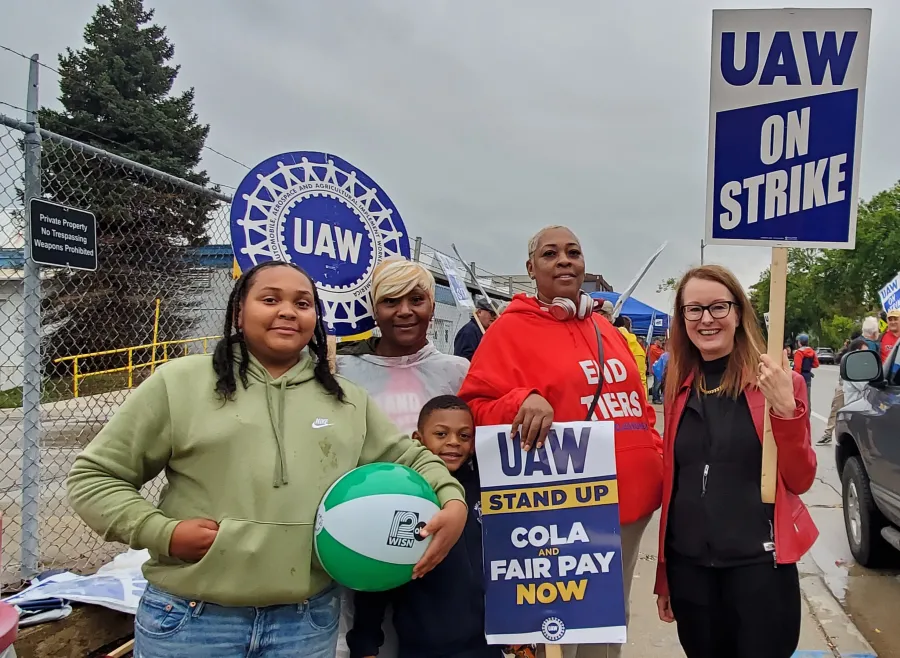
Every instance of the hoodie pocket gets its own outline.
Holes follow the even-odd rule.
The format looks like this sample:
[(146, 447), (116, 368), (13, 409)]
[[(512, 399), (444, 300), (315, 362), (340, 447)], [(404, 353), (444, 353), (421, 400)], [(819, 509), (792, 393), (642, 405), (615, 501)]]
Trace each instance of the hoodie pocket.
[(326, 583), (321, 583), (311, 592), (310, 573), (314, 525), (310, 523), (271, 523), (234, 519), (224, 519), (220, 522), (218, 534), (208, 552), (199, 562), (182, 568), (179, 576), (190, 582), (192, 591), (205, 601), (228, 606), (260, 606), (300, 603)]

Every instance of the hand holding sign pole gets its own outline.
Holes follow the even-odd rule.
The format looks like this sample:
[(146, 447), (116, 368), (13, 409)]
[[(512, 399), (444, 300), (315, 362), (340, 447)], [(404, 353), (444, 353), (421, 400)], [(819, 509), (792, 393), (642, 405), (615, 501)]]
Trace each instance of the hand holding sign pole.
[[(854, 249), (858, 199), (862, 122), (871, 18), (871, 9), (788, 9), (780, 10), (714, 10), (710, 100), (706, 244), (772, 246), (768, 353), (777, 363), (782, 359), (788, 247)], [(761, 491), (763, 502), (774, 502), (778, 455), (766, 412)]]

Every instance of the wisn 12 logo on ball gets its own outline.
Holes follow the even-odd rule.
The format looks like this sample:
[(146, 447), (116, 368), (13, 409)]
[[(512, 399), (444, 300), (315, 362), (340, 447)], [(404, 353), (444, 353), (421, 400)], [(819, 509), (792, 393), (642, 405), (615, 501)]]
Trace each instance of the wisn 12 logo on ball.
[(304, 268), (316, 282), (325, 310), (325, 319), (338, 337), (362, 333), (374, 327), (373, 311), (369, 298), (373, 270), (381, 260), (394, 256), (411, 257), (408, 236), (399, 213), (391, 200), (364, 172), (335, 155), (310, 151), (298, 151), (273, 156), (253, 168), (243, 179), (234, 196), (231, 208), (231, 235), (234, 254), (242, 272), (265, 260), (280, 260), (294, 263)]

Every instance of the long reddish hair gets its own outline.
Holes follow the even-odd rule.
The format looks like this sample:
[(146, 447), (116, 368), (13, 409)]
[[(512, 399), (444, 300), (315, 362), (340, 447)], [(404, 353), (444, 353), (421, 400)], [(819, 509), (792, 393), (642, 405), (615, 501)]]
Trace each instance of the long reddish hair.
[(665, 396), (668, 402), (673, 401), (682, 385), (691, 374), (695, 374), (695, 385), (699, 383), (699, 371), (702, 358), (699, 351), (689, 338), (682, 311), (685, 285), (692, 279), (700, 279), (720, 283), (728, 289), (737, 305), (733, 312), (738, 312), (740, 316), (734, 336), (734, 347), (722, 380), (723, 393), (736, 398), (750, 385), (755, 385), (757, 370), (761, 354), (765, 353), (765, 344), (759, 326), (757, 317), (748, 297), (732, 272), (720, 265), (708, 265), (691, 269), (681, 279), (676, 289), (674, 320), (670, 329), (668, 344), (670, 354), (667, 368)]

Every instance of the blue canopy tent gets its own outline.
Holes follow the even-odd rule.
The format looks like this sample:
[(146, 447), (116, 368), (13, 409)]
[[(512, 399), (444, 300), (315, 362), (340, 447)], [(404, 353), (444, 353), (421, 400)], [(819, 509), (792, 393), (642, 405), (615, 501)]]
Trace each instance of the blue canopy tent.
[[(632, 322), (632, 332), (639, 336), (646, 336), (650, 326), (651, 319), (655, 318), (653, 334), (657, 336), (667, 333), (669, 322), (669, 315), (640, 301), (633, 297), (629, 297), (624, 303), (619, 315), (628, 316)], [(620, 296), (619, 292), (591, 292), (591, 298), (607, 300), (615, 305)]]

